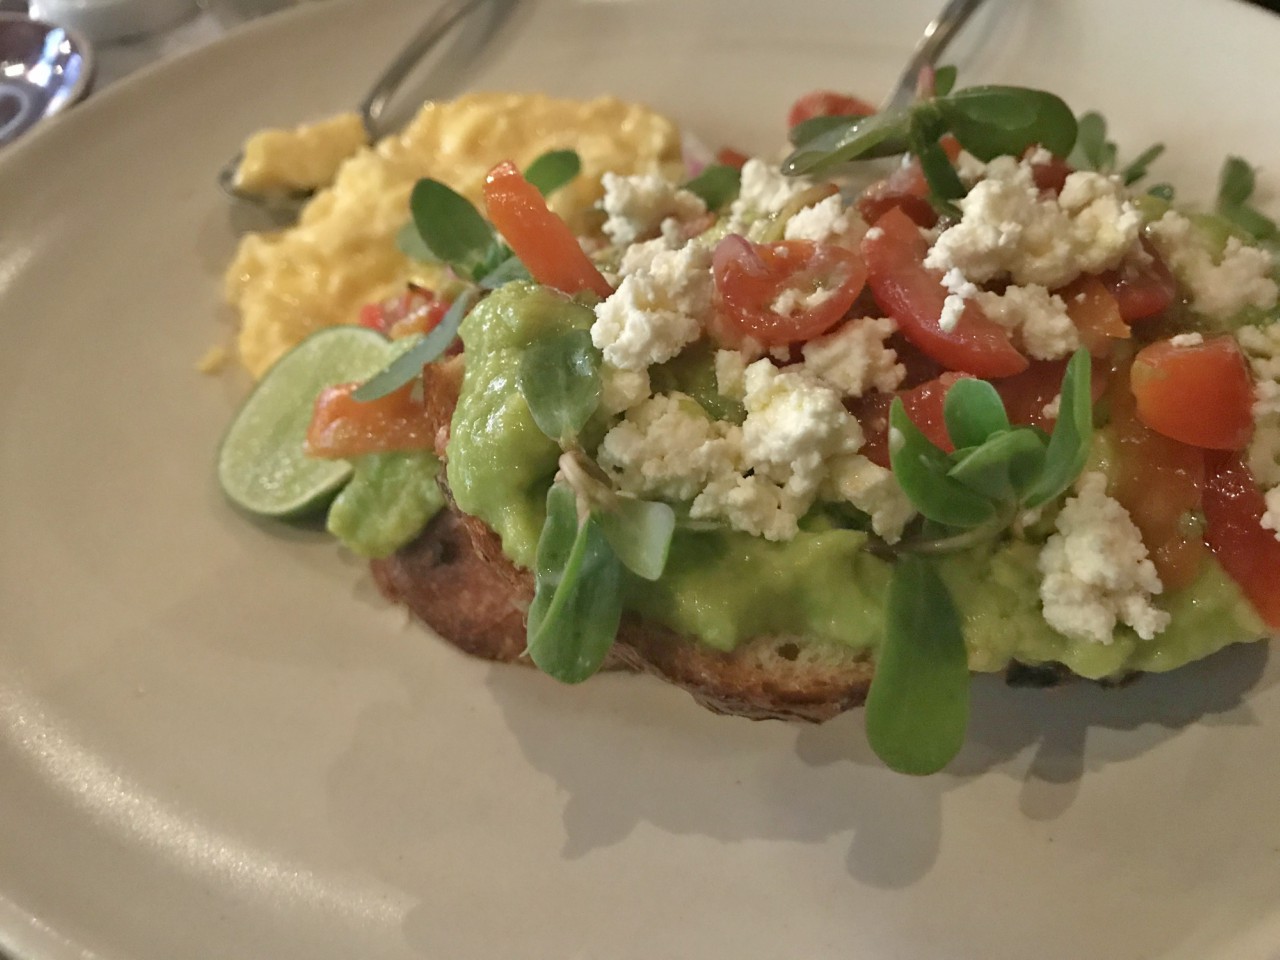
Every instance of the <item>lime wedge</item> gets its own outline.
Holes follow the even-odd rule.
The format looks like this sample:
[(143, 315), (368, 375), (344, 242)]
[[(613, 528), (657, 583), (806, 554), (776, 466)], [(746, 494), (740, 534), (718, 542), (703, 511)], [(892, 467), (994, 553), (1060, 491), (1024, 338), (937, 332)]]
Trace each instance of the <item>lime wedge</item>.
[(353, 469), (346, 461), (309, 458), (304, 451), (305, 435), (310, 422), (315, 398), (323, 388), (341, 383), (366, 380), (397, 355), (397, 346), (372, 329), (348, 325), (322, 329), (304, 340), (272, 366), (238, 412), (220, 446), (217, 468), (219, 481), (225, 494), (235, 505), (255, 515), (274, 518), (296, 518), (319, 510), (348, 482)]

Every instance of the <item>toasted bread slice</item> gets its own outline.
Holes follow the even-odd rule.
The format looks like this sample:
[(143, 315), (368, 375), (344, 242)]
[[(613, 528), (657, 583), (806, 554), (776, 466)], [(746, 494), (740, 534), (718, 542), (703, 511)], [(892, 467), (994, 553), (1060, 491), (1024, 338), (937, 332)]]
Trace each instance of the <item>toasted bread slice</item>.
[[(771, 718), (822, 721), (863, 702), (873, 670), (866, 657), (838, 647), (801, 643), (797, 638), (759, 637), (726, 654), (639, 618), (627, 617), (622, 624), (606, 668), (630, 668), (654, 674), (689, 691), (700, 704), (715, 712), (759, 719)], [(384, 595), (408, 608), (439, 635), (471, 655), (498, 661), (522, 661), (525, 645), (524, 613), (533, 595), (532, 577), (503, 556), (497, 536), (478, 520), (461, 514), (451, 505), (443, 510), (416, 540), (391, 557), (372, 562), (374, 578)]]

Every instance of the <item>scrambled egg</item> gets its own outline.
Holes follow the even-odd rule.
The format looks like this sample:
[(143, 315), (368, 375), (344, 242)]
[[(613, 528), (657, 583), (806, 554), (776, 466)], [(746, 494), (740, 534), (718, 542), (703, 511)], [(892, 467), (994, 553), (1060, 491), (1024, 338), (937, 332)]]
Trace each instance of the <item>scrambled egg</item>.
[(600, 178), (607, 170), (625, 174), (656, 171), (677, 179), (682, 168), (679, 133), (673, 122), (645, 107), (608, 98), (585, 101), (559, 100), (540, 95), (476, 93), (445, 103), (428, 103), (404, 132), (362, 149), (341, 165), (331, 187), (320, 192), (304, 210), (297, 225), (280, 233), (247, 235), (242, 241), (224, 280), (227, 299), (242, 316), (238, 346), (241, 362), (257, 378), (282, 355), (317, 328), (356, 321), (360, 307), (398, 293), (409, 280), (432, 288), (441, 281), (439, 268), (412, 262), (397, 250), (394, 236), (408, 220), (408, 196), (413, 184), (422, 176), (438, 179), (478, 204), (485, 173), (506, 158), (523, 167), (548, 150), (573, 148), (582, 159), (582, 175), (552, 198), (551, 205), (579, 235), (598, 231), (603, 216), (593, 208), (601, 195)]
[(246, 192), (264, 194), (313, 190), (331, 183), (340, 165), (368, 141), (366, 130), (358, 114), (346, 113), (317, 123), (304, 125), (291, 129), (271, 129), (260, 131), (246, 142), (235, 180), (236, 186)]

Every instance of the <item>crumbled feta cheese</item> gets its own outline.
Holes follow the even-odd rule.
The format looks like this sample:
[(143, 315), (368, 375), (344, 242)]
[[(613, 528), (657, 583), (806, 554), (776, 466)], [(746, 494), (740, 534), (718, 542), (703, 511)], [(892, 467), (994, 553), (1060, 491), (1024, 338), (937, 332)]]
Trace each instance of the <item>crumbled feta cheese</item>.
[(867, 230), (864, 239), (873, 241), (879, 239), (884, 236), (884, 232), (883, 228), (874, 226)]
[(1193, 310), (1213, 319), (1227, 320), (1247, 307), (1270, 309), (1276, 305), (1279, 290), (1270, 275), (1273, 265), (1271, 255), (1263, 249), (1245, 245), (1236, 237), (1229, 238), (1220, 259), (1215, 263), (1209, 251), (1196, 235), (1195, 228), (1190, 219), (1170, 210), (1147, 228), (1149, 235), (1170, 267), (1191, 293)]
[(601, 408), (605, 414), (610, 415), (623, 412), (633, 407), (650, 396), (651, 390), (649, 375), (647, 370), (623, 370), (605, 362), (601, 367)]
[(714, 361), (718, 392), (723, 396), (740, 400), (745, 394), (745, 372), (748, 361), (747, 355), (735, 350), (717, 350)]
[(966, 186), (971, 186), (983, 178), (987, 171), (987, 164), (965, 150), (961, 150), (956, 159), (955, 164), (957, 175)]
[(1068, 356), (1080, 346), (1079, 334), (1068, 313), (1066, 304), (1060, 296), (1050, 294), (1044, 286), (1031, 284), (1024, 286), (1010, 285), (1003, 293), (979, 292), (976, 298), (986, 316), (1001, 326), (1018, 333), (1025, 351), (1035, 359), (1052, 360)]
[(1054, 159), (1054, 155), (1048, 150), (1042, 146), (1037, 146), (1026, 159), (1027, 163), (1033, 166), (1051, 163)]
[(742, 167), (739, 194), (730, 207), (729, 216), (729, 232), (740, 233), (749, 232), (750, 225), (780, 213), (787, 205), (813, 186), (812, 180), (802, 177), (788, 177), (782, 174), (778, 167), (758, 158), (751, 158)]
[(1261, 527), (1275, 532), (1277, 539), (1280, 539), (1280, 487), (1274, 487), (1266, 492), (1265, 496), (1266, 510), (1261, 519)]
[(792, 317), (814, 309), (832, 298), (837, 293), (835, 289), (821, 287), (808, 290), (789, 287), (782, 290), (776, 297), (771, 306), (772, 311), (782, 316)]
[(806, 240), (818, 243), (824, 243), (844, 237), (851, 229), (851, 213), (846, 210), (839, 193), (825, 198), (812, 206), (803, 208), (788, 219), (784, 229), (784, 240)]
[(724, 519), (732, 528), (773, 541), (790, 540), (798, 531), (798, 519), (807, 510), (808, 505), (779, 485), (757, 475), (744, 476), (736, 474), (729, 474), (713, 479), (691, 504), (690, 515), (693, 519)]
[(620, 490), (640, 496), (653, 496), (674, 500), (691, 500), (715, 477), (737, 472), (740, 456), (741, 430), (731, 423), (711, 420), (693, 398), (675, 393), (647, 398), (627, 411), (626, 417), (606, 434), (598, 450), (598, 462), (612, 477)]
[(871, 517), (872, 530), (889, 544), (899, 540), (906, 525), (915, 515), (916, 511), (892, 472), (859, 454), (838, 457), (830, 466), (830, 473), (824, 493), (826, 499), (847, 501)]
[(810, 341), (802, 347), (803, 371), (839, 389), (845, 396), (858, 397), (871, 388), (888, 393), (896, 390), (905, 376), (905, 368), (898, 360), (896, 352), (885, 342), (897, 330), (894, 321), (887, 317), (867, 317), (849, 321), (833, 332)]
[(672, 243), (666, 236), (660, 236), (653, 239), (632, 244), (624, 250), (618, 269), (619, 278), (639, 273), (653, 272), (655, 260), (661, 255), (680, 248), (681, 244)]
[(701, 244), (689, 244), (679, 250), (662, 249), (654, 251), (646, 266), (626, 275), (614, 293), (595, 307), (596, 319), (591, 329), (592, 342), (602, 351), (607, 362), (622, 369), (639, 370), (670, 359), (701, 335), (703, 319), (711, 308), (712, 284), (710, 269), (711, 252)]
[(942, 282), (949, 293), (944, 302), (939, 321), (939, 327), (946, 333), (954, 329), (963, 313), (966, 300), (975, 297), (980, 289), (965, 277), (959, 269), (953, 267), (944, 274)]
[(1204, 343), (1203, 334), (1193, 332), (1176, 335), (1169, 339), (1170, 344), (1177, 348), (1184, 348), (1198, 346)]
[(1138, 530), (1124, 507), (1106, 494), (1105, 476), (1097, 471), (1082, 475), (1076, 496), (1069, 498), (1056, 519), (1056, 528), (1040, 554), (1039, 569), (1043, 576), (1040, 592), (1046, 623), (1069, 638), (1111, 644), (1117, 621), (1131, 626), (1143, 640), (1150, 640), (1167, 626), (1171, 616), (1153, 605), (1150, 598), (1164, 589)]
[(796, 496), (812, 499), (824, 478), (827, 459), (835, 455), (856, 452), (864, 440), (858, 421), (844, 408), (839, 392), (799, 371), (780, 371), (770, 360), (762, 359), (751, 364), (745, 371), (745, 393), (743, 401), (747, 415), (742, 427), (743, 461), (758, 474), (783, 484)]
[(1042, 409), (1042, 416), (1048, 420), (1056, 420), (1060, 414), (1061, 400), (1061, 393), (1054, 395), (1053, 399), (1046, 403)]
[(1255, 427), (1247, 452), (1247, 459), (1250, 472), (1265, 494), (1267, 509), (1262, 519), (1262, 527), (1275, 531), (1276, 537), (1280, 540), (1280, 324), (1270, 324), (1263, 327), (1244, 326), (1236, 331), (1236, 338), (1249, 360), (1254, 378), (1254, 403), (1252, 411)]
[(653, 173), (628, 176), (605, 172), (601, 181), (605, 193), (600, 204), (607, 215), (603, 231), (615, 245), (626, 246), (661, 228), (667, 219), (688, 220), (706, 213), (705, 203), (696, 195)]
[(961, 220), (938, 235), (925, 260), (925, 266), (945, 272), (956, 267), (971, 281), (982, 283), (1007, 275), (1018, 285), (1036, 284), (1049, 288), (1061, 287), (1082, 273), (1096, 273), (1116, 266), (1137, 242), (1142, 220), (1116, 179), (1083, 170), (1069, 175), (1059, 197), (1042, 197), (1028, 164), (1002, 156), (987, 165), (986, 174), (958, 204), (962, 212)]

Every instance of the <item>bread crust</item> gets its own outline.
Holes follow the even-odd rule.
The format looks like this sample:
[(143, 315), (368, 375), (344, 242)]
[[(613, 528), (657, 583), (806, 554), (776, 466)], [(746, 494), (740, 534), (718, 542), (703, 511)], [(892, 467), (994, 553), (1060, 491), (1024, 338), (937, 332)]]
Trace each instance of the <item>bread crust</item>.
[[(821, 722), (864, 702), (873, 669), (867, 657), (842, 648), (815, 646), (790, 637), (757, 637), (728, 652), (722, 652), (637, 617), (626, 616), (605, 668), (624, 668), (653, 674), (690, 692), (698, 703), (714, 712), (757, 719), (789, 719)], [(497, 662), (525, 662), (525, 613), (534, 593), (531, 573), (516, 566), (502, 553), (499, 538), (485, 524), (448, 504), (417, 539), (392, 556), (371, 562), (374, 580), (385, 597), (404, 606), (440, 636), (468, 654)]]

